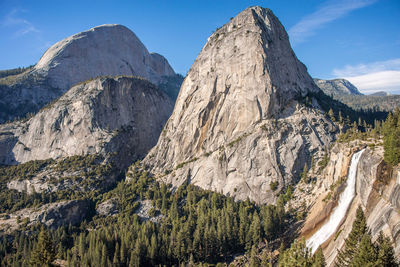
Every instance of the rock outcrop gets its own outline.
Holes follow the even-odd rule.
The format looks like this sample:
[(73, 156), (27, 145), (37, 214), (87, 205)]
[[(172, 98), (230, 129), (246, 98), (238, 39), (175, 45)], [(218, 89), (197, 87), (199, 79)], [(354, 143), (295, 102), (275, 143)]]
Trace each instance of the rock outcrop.
[[(66, 193), (70, 192), (79, 193), (107, 190), (115, 183), (121, 170), (113, 167), (117, 164), (112, 164), (109, 158), (105, 158), (101, 155), (97, 154), (80, 155), (62, 158), (58, 160), (54, 160), (50, 159), (42, 161), (33, 161), (15, 166), (3, 166), (3, 173), (6, 173), (2, 178), (8, 189), (13, 189), (19, 192), (25, 192), (29, 195), (35, 193), (43, 193), (48, 194), (59, 191)], [(28, 175), (21, 175), (16, 169), (30, 170)], [(1, 186), (0, 190), (7, 190)]]
[(362, 95), (362, 93), (351, 83), (348, 80), (344, 79), (339, 79), (327, 80), (319, 79), (315, 78), (314, 81), (318, 87), (320, 87), (324, 92), (326, 94), (330, 96), (353, 95)]
[[(306, 161), (310, 163), (313, 154), (318, 155), (321, 150), (334, 139), (335, 126), (320, 112), (318, 100), (311, 96), (321, 91), (308, 74), (306, 68), (296, 57), (290, 46), (287, 33), (279, 21), (270, 10), (259, 7), (252, 7), (245, 10), (211, 35), (190, 70), (182, 85), (173, 113), (166, 125), (155, 148), (149, 153), (144, 162), (152, 167), (153, 172), (157, 173), (160, 179), (176, 186), (187, 180), (192, 183), (201, 187), (232, 195), (239, 199), (249, 198), (260, 203), (275, 202), (276, 194), (270, 187), (270, 182), (277, 181), (280, 189), (297, 181)], [(302, 104), (308, 95), (310, 102), (308, 106)]]
[(89, 200), (69, 200), (54, 203), (46, 204), (38, 208), (25, 208), (0, 219), (0, 229), (4, 231), (10, 231), (17, 229), (21, 223), (25, 222), (29, 224), (41, 223), (45, 224), (48, 228), (56, 229), (61, 226), (64, 225), (68, 226), (69, 224), (76, 225), (78, 224), (92, 214), (92, 208)]
[(119, 204), (118, 199), (114, 198), (107, 200), (98, 204), (96, 208), (96, 212), (98, 215), (105, 216), (110, 216), (114, 215), (118, 213)]
[(139, 76), (149, 80), (156, 85), (165, 83), (167, 77), (174, 77), (175, 73), (165, 58), (157, 53), (149, 53), (143, 44), (132, 31), (121, 25), (102, 25), (69, 37), (55, 44), (48, 49), (37, 64), (31, 69), (19, 75), (6, 77), (0, 80), (0, 123), (22, 116), (29, 112), (35, 112), (70, 89), (75, 84), (100, 76), (113, 76), (120, 75)]
[(100, 154), (104, 156), (115, 153), (117, 163), (124, 168), (137, 159), (145, 156), (149, 149), (155, 145), (162, 128), (170, 115), (174, 104), (171, 99), (154, 85), (143, 78), (125, 77), (116, 78), (99, 78), (75, 86), (54, 103), (47, 107), (25, 122), (18, 122), (2, 125), (0, 127), (0, 164), (15, 164), (35, 160), (64, 157), (75, 155)]

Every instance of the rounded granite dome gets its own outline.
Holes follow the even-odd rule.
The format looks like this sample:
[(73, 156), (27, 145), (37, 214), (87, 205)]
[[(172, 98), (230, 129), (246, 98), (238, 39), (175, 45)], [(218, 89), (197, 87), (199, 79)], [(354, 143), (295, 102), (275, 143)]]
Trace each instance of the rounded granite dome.
[(48, 49), (36, 65), (34, 70), (42, 75), (48, 76), (50, 83), (54, 87), (66, 90), (70, 88), (73, 84), (92, 78), (100, 76), (127, 75), (140, 76), (146, 78), (154, 83), (158, 83), (163, 75), (174, 75), (175, 73), (165, 58), (157, 54), (150, 54), (146, 48), (136, 35), (126, 27), (118, 24), (105, 24), (71, 36), (63, 40), (58, 42)]

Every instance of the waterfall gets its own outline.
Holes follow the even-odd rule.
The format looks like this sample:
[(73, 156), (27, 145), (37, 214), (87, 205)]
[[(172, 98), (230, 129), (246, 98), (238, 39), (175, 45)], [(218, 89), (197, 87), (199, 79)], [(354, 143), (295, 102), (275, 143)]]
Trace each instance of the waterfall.
[(320, 245), (324, 243), (331, 235), (335, 233), (340, 223), (345, 216), (348, 209), (355, 195), (355, 188), (357, 172), (357, 168), (359, 160), (361, 155), (364, 150), (361, 150), (353, 155), (348, 176), (347, 183), (345, 190), (341, 193), (337, 207), (334, 210), (331, 214), (328, 221), (315, 233), (309, 238), (306, 242), (307, 247), (311, 249), (312, 253), (316, 251)]

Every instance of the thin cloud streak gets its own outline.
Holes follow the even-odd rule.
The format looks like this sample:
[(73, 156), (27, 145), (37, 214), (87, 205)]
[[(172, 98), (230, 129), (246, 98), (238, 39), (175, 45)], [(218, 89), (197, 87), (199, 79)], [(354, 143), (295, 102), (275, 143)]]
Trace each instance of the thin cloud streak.
[(37, 28), (33, 23), (23, 17), (23, 13), (29, 12), (23, 9), (14, 8), (6, 15), (0, 20), (0, 27), (9, 28), (9, 30), (14, 32), (10, 36), (11, 39), (18, 38), (22, 38), (24, 37), (29, 39), (32, 43), (36, 43), (34, 49), (40, 51), (47, 50), (51, 45), (51, 43), (44, 39), (42, 35), (42, 31)]
[(321, 28), (325, 25), (344, 16), (354, 10), (362, 8), (370, 5), (376, 2), (378, 0), (343, 0), (337, 1), (331, 0), (324, 3), (323, 6), (313, 13), (304, 17), (295, 25), (289, 29), (289, 34), (292, 44), (295, 45), (295, 44), (305, 42), (307, 38), (315, 34), (317, 30)]
[(18, 12), (19, 13), (24, 10), (13, 9), (9, 14), (7, 14), (1, 23), (2, 26), (9, 27), (14, 26), (18, 27), (18, 28), (14, 34), (14, 37), (17, 37), (25, 35), (29, 33), (40, 33), (40, 31), (29, 21), (25, 19), (18, 16)]
[(338, 77), (345, 77), (358, 76), (372, 73), (377, 72), (392, 70), (399, 70), (400, 72), (400, 58), (394, 58), (396, 59), (392, 59), (384, 61), (379, 61), (366, 64), (359, 64), (354, 66), (348, 65), (341, 69), (334, 69), (332, 74)]

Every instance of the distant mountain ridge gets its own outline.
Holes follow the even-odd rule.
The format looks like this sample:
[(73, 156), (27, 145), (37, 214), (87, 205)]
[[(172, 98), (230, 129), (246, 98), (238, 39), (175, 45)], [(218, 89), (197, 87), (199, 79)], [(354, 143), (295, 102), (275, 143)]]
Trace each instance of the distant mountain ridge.
[(351, 83), (348, 80), (344, 79), (322, 80), (324, 79), (313, 78), (315, 79), (313, 79), (317, 86), (319, 86), (324, 92), (326, 94), (330, 96), (345, 95), (362, 95), (362, 93)]
[(370, 94), (370, 96), (390, 96), (391, 94), (387, 92), (383, 91), (380, 91)]

